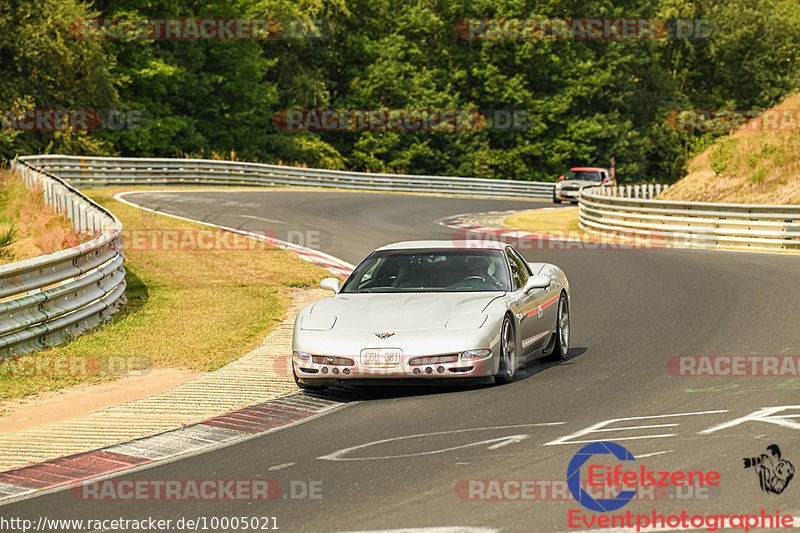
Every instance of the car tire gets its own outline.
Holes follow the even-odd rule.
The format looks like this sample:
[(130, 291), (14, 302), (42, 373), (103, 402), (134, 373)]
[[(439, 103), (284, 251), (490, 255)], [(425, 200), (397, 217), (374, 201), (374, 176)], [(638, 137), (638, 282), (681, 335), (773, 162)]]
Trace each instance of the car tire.
[(495, 376), (495, 382), (500, 383), (509, 383), (513, 381), (517, 365), (517, 357), (516, 334), (510, 317), (506, 316), (501, 327), (500, 338), (500, 350), (501, 354), (498, 374)]
[(558, 311), (556, 319), (555, 344), (552, 356), (558, 359), (563, 360), (568, 357), (569, 347), (570, 326), (569, 309), (569, 303), (565, 294), (563, 292), (559, 298)]
[(553, 201), (555, 204), (560, 204), (562, 202), (561, 199), (555, 197), (554, 196)]
[(305, 383), (301, 383), (298, 378), (296, 374), (293, 373), (294, 380), (298, 388), (302, 390), (315, 391), (322, 391), (326, 389), (328, 385), (310, 385)]

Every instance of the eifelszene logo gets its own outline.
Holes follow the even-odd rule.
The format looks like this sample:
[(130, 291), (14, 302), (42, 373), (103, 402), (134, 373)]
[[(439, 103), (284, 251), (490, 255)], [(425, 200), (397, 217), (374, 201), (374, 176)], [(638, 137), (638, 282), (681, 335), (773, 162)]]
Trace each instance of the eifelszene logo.
[[(593, 511), (604, 513), (616, 510), (624, 506), (636, 496), (638, 488), (661, 487), (716, 486), (720, 485), (720, 474), (716, 471), (656, 471), (648, 469), (644, 464), (633, 465), (632, 470), (623, 470), (624, 465), (606, 466), (590, 460), (597, 455), (612, 455), (621, 462), (636, 461), (632, 453), (622, 446), (611, 441), (597, 441), (583, 447), (572, 457), (567, 470), (567, 484), (570, 492), (575, 500), (584, 507)], [(604, 493), (612, 494), (621, 487), (628, 490), (620, 490), (611, 498), (596, 499), (581, 486), (581, 469), (586, 463), (587, 488), (603, 488)]]
[(780, 494), (784, 491), (793, 477), (794, 469), (793, 464), (782, 458), (780, 447), (776, 444), (772, 444), (766, 447), (768, 454), (762, 454), (759, 458), (753, 457), (743, 459), (745, 469), (753, 467), (758, 476), (761, 490), (768, 493)]

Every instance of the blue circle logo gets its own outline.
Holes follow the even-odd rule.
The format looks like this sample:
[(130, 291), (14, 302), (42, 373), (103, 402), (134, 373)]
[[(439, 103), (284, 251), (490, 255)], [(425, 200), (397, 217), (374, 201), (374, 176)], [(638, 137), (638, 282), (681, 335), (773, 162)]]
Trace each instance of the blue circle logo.
[(636, 494), (636, 490), (624, 490), (620, 492), (612, 499), (595, 499), (586, 492), (581, 486), (581, 468), (593, 455), (612, 454), (621, 461), (632, 461), (636, 458), (625, 448), (613, 442), (602, 441), (589, 444), (580, 449), (573, 457), (568, 465), (567, 474), (568, 487), (573, 498), (580, 504), (588, 509), (599, 512), (607, 512), (616, 510), (627, 504)]

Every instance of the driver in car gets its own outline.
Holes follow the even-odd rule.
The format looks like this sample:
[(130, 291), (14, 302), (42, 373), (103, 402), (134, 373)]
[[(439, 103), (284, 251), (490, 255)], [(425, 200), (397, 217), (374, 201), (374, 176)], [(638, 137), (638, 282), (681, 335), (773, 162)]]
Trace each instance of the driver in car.
[(466, 262), (467, 272), (467, 276), (463, 281), (472, 280), (480, 280), (495, 287), (501, 287), (502, 285), (499, 281), (489, 274), (490, 259), (488, 257), (480, 256), (472, 256), (467, 258)]

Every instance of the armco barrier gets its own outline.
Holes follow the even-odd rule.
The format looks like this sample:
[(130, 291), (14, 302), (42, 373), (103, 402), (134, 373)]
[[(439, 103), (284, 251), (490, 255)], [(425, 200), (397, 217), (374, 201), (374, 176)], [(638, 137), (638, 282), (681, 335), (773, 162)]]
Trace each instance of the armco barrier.
[(552, 199), (554, 183), (490, 179), (349, 172), (230, 161), (185, 159), (112, 158), (50, 155), (21, 157), (33, 166), (50, 172), (78, 187), (117, 185), (221, 185), (283, 187), (317, 187), (388, 191), (438, 193), (446, 194), (543, 199)]
[(631, 236), (649, 236), (663, 244), (683, 246), (771, 251), (800, 249), (800, 206), (731, 204), (700, 202), (683, 202), (633, 198), (614, 196), (614, 191), (598, 187), (582, 189), (579, 205), (579, 226), (585, 230)]
[(14, 356), (47, 346), (57, 344), (71, 336), (79, 334), (109, 318), (125, 303), (125, 271), (122, 265), (124, 260), (120, 235), (123, 226), (114, 215), (91, 200), (60, 179), (34, 168), (24, 161), (17, 160), (12, 163), (12, 171), (18, 173), (29, 188), (41, 188), (45, 202), (72, 220), (75, 231), (89, 232), (97, 236), (90, 241), (52, 254), (0, 266), (0, 357)]

